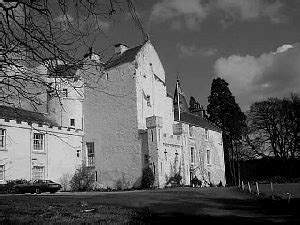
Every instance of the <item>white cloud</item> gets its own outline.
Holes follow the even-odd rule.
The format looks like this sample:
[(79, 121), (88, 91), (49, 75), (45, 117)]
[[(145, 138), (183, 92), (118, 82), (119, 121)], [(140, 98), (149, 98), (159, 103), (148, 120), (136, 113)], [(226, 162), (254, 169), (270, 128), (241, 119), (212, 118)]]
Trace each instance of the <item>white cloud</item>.
[(107, 21), (98, 20), (97, 23), (97, 28), (98, 28), (104, 31), (108, 31), (110, 27), (110, 23)]
[(256, 20), (263, 17), (270, 19), (271, 22), (277, 23), (282, 21), (283, 17), (280, 12), (283, 6), (283, 4), (279, 0), (271, 2), (266, 0), (217, 0), (216, 5), (215, 3), (215, 8), (220, 10), (224, 12), (228, 16), (232, 19), (238, 19), (244, 21), (251, 21)]
[(218, 52), (219, 51), (215, 48), (199, 48), (194, 45), (190, 45), (178, 44), (177, 47), (180, 53), (182, 54), (179, 54), (183, 57), (188, 57), (197, 56), (210, 57), (216, 55)]
[[(207, 16), (207, 12), (208, 8), (203, 4), (202, 4), (201, 0), (184, 0), (186, 1), (178, 0), (163, 0), (160, 2), (156, 3), (153, 7), (150, 18), (152, 21), (159, 22), (164, 22), (169, 20), (174, 21), (174, 19), (181, 19), (188, 28), (193, 29), (197, 28), (198, 24)], [(178, 20), (175, 20), (176, 26), (174, 27), (178, 27)], [(174, 26), (173, 22), (171, 22), (171, 26)]]
[(290, 92), (299, 92), (300, 82), (300, 47), (299, 43), (294, 45), (284, 45), (280, 47), (274, 52), (264, 53), (257, 57), (249, 55), (244, 56), (234, 55), (224, 58), (219, 58), (215, 63), (214, 68), (216, 76), (219, 76), (223, 78), (229, 83), (231, 91), (237, 98), (243, 109), (245, 109), (254, 101), (270, 97), (281, 97), (289, 95)]
[(64, 14), (60, 15), (54, 19), (55, 22), (59, 22), (63, 23), (70, 22), (70, 23), (74, 21), (74, 19), (71, 15), (67, 14)]
[(275, 23), (284, 22), (284, 17), (281, 12), (281, 11), (284, 6), (280, 0), (273, 1), (263, 0), (217, 0), (213, 1), (197, 0), (162, 0), (153, 6), (150, 18), (151, 21), (157, 23), (169, 21), (172, 29), (173, 28), (177, 29), (182, 27), (182, 25), (190, 29), (195, 29), (210, 15), (214, 13), (220, 15), (220, 12), (223, 16), (220, 21), (225, 27), (232, 23), (232, 21), (253, 21), (262, 18), (266, 18)]

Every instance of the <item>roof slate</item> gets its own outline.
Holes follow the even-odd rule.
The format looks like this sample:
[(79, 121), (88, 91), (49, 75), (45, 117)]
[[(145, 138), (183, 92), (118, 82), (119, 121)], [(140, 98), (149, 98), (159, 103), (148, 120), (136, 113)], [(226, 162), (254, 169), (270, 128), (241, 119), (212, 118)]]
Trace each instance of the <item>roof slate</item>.
[(132, 62), (134, 61), (136, 56), (140, 50), (143, 46), (144, 45), (141, 45), (128, 49), (124, 52), (122, 54), (114, 55), (111, 59), (107, 61), (105, 65), (105, 69), (108, 69), (125, 63)]
[(5, 119), (10, 119), (20, 121), (35, 123), (40, 124), (50, 125), (55, 126), (59, 126), (57, 123), (46, 115), (42, 113), (25, 110), (23, 109), (6, 106), (0, 106), (0, 118)]
[[(180, 115), (180, 122), (188, 123), (189, 124), (200, 127), (215, 131), (220, 132), (222, 132), (221, 128), (220, 128), (211, 122), (206, 119), (196, 115), (186, 112), (181, 112)], [(178, 111), (176, 110), (174, 110), (174, 118), (177, 122), (178, 120)]]

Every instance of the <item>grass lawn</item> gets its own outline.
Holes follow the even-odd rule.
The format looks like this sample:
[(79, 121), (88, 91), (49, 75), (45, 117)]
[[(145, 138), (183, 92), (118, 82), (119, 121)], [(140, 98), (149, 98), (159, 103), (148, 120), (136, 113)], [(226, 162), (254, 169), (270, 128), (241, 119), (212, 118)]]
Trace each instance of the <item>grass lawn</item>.
[[(228, 188), (180, 188), (144, 191), (122, 192), (114, 192), (108, 193), (98, 192), (76, 193), (65, 193), (33, 195), (28, 194), (24, 195), (0, 195), (0, 224), (19, 223), (48, 224), (59, 223), (80, 224), (84, 223), (93, 224), (147, 224), (151, 223), (162, 224), (186, 223), (192, 220), (209, 224), (267, 224), (275, 222), (282, 223), (296, 224), (300, 222), (299, 215), (286, 210), (282, 210), (282, 206), (269, 209), (269, 205), (262, 202), (253, 195), (241, 191), (237, 188), (232, 187)], [(83, 211), (91, 209), (93, 211)]]
[[(282, 184), (273, 183), (273, 194), (283, 199), (287, 199), (288, 197), (287, 193), (290, 193), (291, 195), (291, 199), (300, 199), (300, 183), (280, 183)], [(260, 193), (267, 197), (272, 195), (271, 189), (271, 185), (269, 184), (264, 184), (259, 184), (259, 189)], [(257, 193), (256, 185), (253, 185), (252, 183), (251, 187), (252, 191), (256, 193)], [(249, 186), (245, 185), (245, 188), (248, 189), (248, 187)]]

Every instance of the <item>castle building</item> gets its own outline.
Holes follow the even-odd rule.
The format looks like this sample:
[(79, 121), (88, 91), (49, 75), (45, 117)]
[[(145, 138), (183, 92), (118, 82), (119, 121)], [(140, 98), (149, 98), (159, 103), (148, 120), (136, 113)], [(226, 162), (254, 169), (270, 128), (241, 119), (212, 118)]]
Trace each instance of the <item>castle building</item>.
[[(196, 176), (200, 180), (205, 180), (214, 184), (221, 182), (225, 184), (225, 175), (224, 156), (222, 140), (222, 131), (204, 117), (202, 108), (197, 105), (189, 109), (179, 81), (177, 81), (174, 96), (167, 94), (165, 79), (165, 72), (158, 55), (150, 41), (148, 41), (141, 45), (131, 48), (121, 44), (115, 45), (115, 55), (103, 65), (95, 54), (86, 55), (88, 63), (77, 68), (73, 75), (61, 75), (57, 81), (55, 75), (49, 78), (54, 85), (59, 85), (61, 99), (49, 93), (47, 99), (47, 115), (59, 126), (73, 129), (82, 132), (82, 159), (94, 173), (95, 181), (99, 186), (115, 188), (120, 182), (124, 188), (140, 186), (143, 168), (150, 166), (155, 176), (154, 185), (161, 188), (166, 186), (171, 177), (180, 173), (183, 185), (189, 185), (192, 178)], [(49, 178), (56, 178), (60, 174), (53, 174)], [(73, 166), (77, 165), (77, 161), (72, 162)], [(1, 166), (1, 150), (0, 152), (0, 170)]]

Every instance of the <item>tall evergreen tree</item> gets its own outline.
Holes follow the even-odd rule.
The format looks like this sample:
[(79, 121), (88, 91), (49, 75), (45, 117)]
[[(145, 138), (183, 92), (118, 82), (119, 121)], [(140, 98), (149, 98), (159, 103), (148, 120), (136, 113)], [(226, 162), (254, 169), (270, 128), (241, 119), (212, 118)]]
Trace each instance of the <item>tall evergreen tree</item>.
[(234, 145), (241, 140), (243, 130), (246, 125), (245, 120), (246, 120), (246, 116), (241, 110), (230, 90), (227, 82), (223, 79), (218, 77), (213, 80), (211, 87), (211, 92), (208, 98), (209, 103), (207, 107), (207, 112), (209, 115), (209, 120), (213, 122), (221, 128), (223, 132), (224, 154), (225, 158), (226, 176), (227, 182), (233, 184), (237, 184), (236, 167), (236, 162), (239, 158), (239, 153), (235, 150), (238, 148)]

